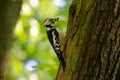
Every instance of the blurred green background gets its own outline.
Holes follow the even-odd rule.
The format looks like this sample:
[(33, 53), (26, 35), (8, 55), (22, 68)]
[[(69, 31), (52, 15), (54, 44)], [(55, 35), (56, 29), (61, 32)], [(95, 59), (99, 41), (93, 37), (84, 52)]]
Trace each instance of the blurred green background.
[(43, 20), (48, 17), (60, 17), (60, 21), (55, 24), (65, 33), (66, 31), (67, 22), (68, 18), (68, 10), (71, 3), (71, 0), (23, 0), (23, 3), (20, 14), (20, 17), (18, 21), (14, 30), (14, 39), (13, 43), (11, 47), (10, 54), (10, 58), (8, 70), (7, 80), (55, 80), (59, 64), (59, 62), (56, 55), (53, 50), (48, 40), (47, 41), (47, 37), (45, 29), (43, 25)]

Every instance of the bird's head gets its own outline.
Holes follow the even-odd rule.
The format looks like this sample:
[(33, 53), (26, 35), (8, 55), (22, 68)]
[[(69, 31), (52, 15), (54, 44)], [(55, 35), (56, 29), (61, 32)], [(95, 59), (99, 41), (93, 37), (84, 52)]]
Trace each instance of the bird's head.
[(55, 18), (47, 18), (43, 21), (45, 26), (48, 25), (54, 25), (55, 22), (59, 20), (59, 17)]

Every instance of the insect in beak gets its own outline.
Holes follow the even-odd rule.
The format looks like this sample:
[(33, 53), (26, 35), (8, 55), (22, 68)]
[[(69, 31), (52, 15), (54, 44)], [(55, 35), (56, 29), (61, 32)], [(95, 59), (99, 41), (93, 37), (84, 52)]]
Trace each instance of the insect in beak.
[(59, 20), (59, 17), (55, 18), (53, 20), (54, 23)]

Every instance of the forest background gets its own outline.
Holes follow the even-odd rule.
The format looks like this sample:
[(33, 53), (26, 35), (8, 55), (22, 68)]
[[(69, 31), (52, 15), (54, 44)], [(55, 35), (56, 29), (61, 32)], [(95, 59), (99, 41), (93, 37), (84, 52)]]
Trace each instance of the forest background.
[(46, 33), (45, 29), (43, 25), (43, 20), (48, 17), (60, 17), (60, 21), (55, 24), (64, 32), (65, 35), (68, 18), (68, 10), (71, 3), (71, 0), (23, 0), (22, 7), (20, 12), (20, 16), (15, 27), (14, 31), (14, 35), (13, 42), (11, 48), (9, 52), (10, 54), (7, 77), (7, 80), (54, 80), (57, 74), (58, 66), (59, 66), (59, 62), (49, 42), (48, 42)]

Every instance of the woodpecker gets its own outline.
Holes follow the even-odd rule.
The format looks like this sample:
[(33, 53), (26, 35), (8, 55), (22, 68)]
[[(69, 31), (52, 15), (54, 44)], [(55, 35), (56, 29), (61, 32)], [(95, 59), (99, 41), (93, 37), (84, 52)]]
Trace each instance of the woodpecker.
[(65, 58), (64, 58), (61, 48), (61, 43), (63, 39), (62, 39), (64, 35), (62, 33), (55, 25), (55, 22), (59, 20), (59, 16), (58, 18), (48, 18), (44, 20), (44, 25), (46, 29), (48, 39), (54, 50), (58, 58), (62, 65), (63, 69), (64, 70), (66, 66)]

